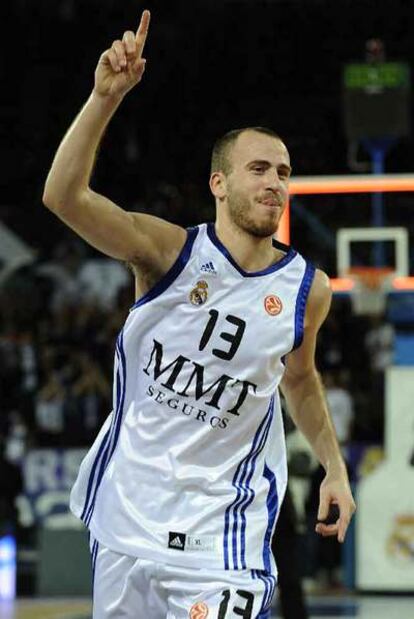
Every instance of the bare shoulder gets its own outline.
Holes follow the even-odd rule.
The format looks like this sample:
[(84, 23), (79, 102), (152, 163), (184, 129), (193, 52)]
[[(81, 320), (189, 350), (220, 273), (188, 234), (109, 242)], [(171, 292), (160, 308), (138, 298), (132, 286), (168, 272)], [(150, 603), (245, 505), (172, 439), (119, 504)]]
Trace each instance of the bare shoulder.
[(182, 249), (187, 238), (187, 233), (185, 229), (177, 225), (152, 215), (144, 213), (140, 213), (130, 212), (132, 224), (141, 237), (145, 238), (147, 242), (137, 247), (135, 255), (131, 258), (130, 262), (135, 265), (146, 264), (149, 259), (153, 259), (156, 255), (162, 264), (164, 263), (166, 267), (170, 266), (175, 261)]
[(332, 295), (332, 291), (329, 278), (325, 272), (319, 269), (316, 269), (314, 278), (309, 295), (305, 318), (305, 327), (308, 327), (318, 329), (325, 319), (328, 313), (331, 303)]

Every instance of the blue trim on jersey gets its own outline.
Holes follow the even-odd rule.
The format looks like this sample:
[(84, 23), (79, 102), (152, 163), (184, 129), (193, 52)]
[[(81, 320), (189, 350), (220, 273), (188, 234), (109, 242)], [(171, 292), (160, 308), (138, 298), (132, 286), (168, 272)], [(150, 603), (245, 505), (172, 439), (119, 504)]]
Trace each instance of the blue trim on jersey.
[[(110, 448), (115, 422), (115, 417), (119, 409), (119, 405), (121, 397), (121, 392), (119, 378), (119, 364), (118, 341), (117, 341), (115, 349), (115, 354), (118, 360), (118, 366), (116, 380), (117, 389), (116, 394), (116, 405), (111, 424), (103, 439), (92, 467), (89, 479), (84, 509), (81, 515), (81, 520), (87, 525), (89, 516), (95, 500), (97, 489), (96, 485), (93, 494), (92, 503), (91, 500), (92, 488), (98, 463), (101, 471), (105, 465), (108, 451)], [(98, 480), (102, 479), (100, 473), (98, 475)]]
[(268, 601), (268, 607), (270, 608), (276, 589), (277, 585), (277, 578), (273, 575), (268, 573), (267, 577), (270, 583), (270, 593)]
[[(249, 485), (251, 481), (255, 467), (257, 458), (264, 447), (266, 443), (273, 418), (274, 408), (274, 397), (272, 397), (271, 403), (269, 409), (271, 406), (271, 412), (255, 456), (253, 460), (251, 470), (246, 482), (246, 489), (248, 493), (246, 496), (244, 501), (240, 508), (241, 528), (240, 536), (241, 548), (241, 563), (242, 569), (247, 569), (246, 559), (245, 558), (246, 544), (245, 540), (246, 522), (246, 516), (245, 514), (246, 510), (254, 500), (255, 494), (254, 490)], [(237, 521), (235, 527), (237, 534)]]
[(251, 573), (253, 579), (259, 579), (263, 582), (264, 586), (264, 593), (261, 606), (260, 608), (258, 617), (266, 616), (263, 612), (266, 606), (269, 595), (269, 581), (265, 578), (265, 574), (260, 570), (254, 569)]
[(95, 584), (95, 579), (96, 563), (99, 547), (99, 543), (95, 540), (93, 543), (91, 555), (92, 557), (92, 599), (93, 597), (94, 590)]
[[(118, 406), (114, 420), (113, 427), (111, 431), (112, 434), (106, 455), (105, 461), (102, 462), (95, 490), (94, 497), (86, 523), (88, 527), (91, 520), (98, 490), (105, 471), (114, 452), (118, 441), (123, 416), (123, 412), (126, 388), (126, 361), (123, 346), (123, 331), (121, 331), (117, 342), (118, 353), (120, 356), (120, 365), (122, 372), (122, 381), (119, 380), (119, 368), (118, 366), (117, 387), (117, 398)], [(120, 388), (120, 398), (118, 388)]]
[[(224, 557), (224, 567), (226, 570), (231, 569), (238, 569), (238, 560), (237, 556), (238, 552), (237, 509), (250, 499), (253, 490), (248, 485), (253, 474), (256, 460), (258, 455), (265, 445), (273, 414), (273, 410), (274, 396), (272, 396), (267, 412), (262, 421), (254, 437), (250, 452), (239, 463), (232, 481), (232, 485), (236, 490), (236, 496), (234, 500), (226, 509), (225, 514), (223, 547)], [(229, 535), (230, 525), (232, 530), (232, 551), (233, 565), (230, 569), (229, 548)], [(242, 554), (244, 558), (244, 550), (245, 542), (244, 533), (245, 527), (241, 532), (241, 537), (240, 541)], [(247, 476), (247, 483), (244, 482)]]
[[(122, 332), (121, 332), (117, 339), (115, 350), (115, 354), (118, 361), (118, 365), (116, 377), (116, 403), (115, 410), (111, 424), (103, 438), (91, 470), (89, 478), (85, 502), (84, 508), (80, 519), (87, 525), (90, 520), (91, 512), (94, 504), (97, 491), (97, 486), (100, 483), (102, 467), (105, 469), (108, 451), (111, 447), (112, 440), (115, 423), (121, 400), (121, 394), (120, 373), (119, 369), (120, 363), (119, 342)], [(93, 483), (95, 479), (95, 474), (99, 464), (99, 471), (97, 484), (94, 489), (92, 501), (91, 500)]]
[[(104, 454), (101, 461), (94, 491), (84, 520), (85, 526), (89, 526), (93, 513), (96, 501), (97, 493), (101, 483), (104, 473), (115, 450), (119, 436), (121, 424), (123, 417), (123, 413), (126, 388), (126, 363), (125, 354), (123, 348), (123, 331), (121, 331), (118, 338), (115, 351), (118, 356), (119, 360), (117, 375), (117, 405), (110, 431), (110, 439), (105, 448)], [(120, 368), (122, 373), (122, 381), (120, 377)]]
[[(123, 330), (122, 330), (117, 340), (115, 351), (118, 363), (117, 367), (116, 384), (116, 403), (115, 414), (111, 430), (111, 437), (108, 452), (112, 452), (114, 445), (116, 432), (116, 428), (120, 418), (122, 419), (122, 412), (120, 416), (119, 411), (123, 411), (123, 400), (125, 396), (125, 372), (126, 362), (122, 355), (121, 347), (123, 339)], [(107, 457), (107, 461), (111, 456)]]
[[(85, 515), (82, 519), (85, 525), (88, 526), (92, 517), (97, 494), (108, 460), (108, 454), (111, 449), (111, 444), (112, 446), (115, 424), (115, 417), (119, 409), (119, 404), (118, 404), (114, 414), (111, 426), (104, 439), (108, 438), (105, 442), (105, 446), (104, 450), (99, 452), (96, 461), (97, 462), (100, 457), (100, 452), (102, 456), (99, 463), (99, 469), (93, 493), (89, 499), (89, 503), (86, 504), (84, 511)], [(117, 377), (117, 384), (118, 382), (118, 375)], [(119, 368), (117, 373), (119, 373)]]
[(267, 571), (271, 573), (271, 541), (272, 533), (278, 510), (278, 502), (279, 504), (277, 489), (276, 479), (274, 474), (265, 462), (263, 476), (269, 481), (269, 491), (267, 499), (268, 521), (268, 525), (266, 531), (264, 540), (263, 557), (264, 566)]
[(262, 574), (260, 570), (256, 570), (256, 578), (260, 579), (264, 584), (265, 589), (260, 610), (259, 612), (262, 613), (266, 607), (270, 591), (270, 588), (268, 580)]
[[(292, 247), (286, 247), (287, 251), (286, 255), (279, 261), (263, 270), (255, 272), (248, 272), (238, 265), (228, 250), (218, 238), (215, 231), (215, 227), (213, 223), (207, 223), (207, 234), (210, 240), (216, 247), (227, 259), (238, 272), (244, 277), (255, 277), (267, 275), (275, 272), (287, 265), (298, 254)], [(276, 247), (280, 247), (280, 244), (274, 241), (273, 246)]]
[[(238, 562), (238, 530), (237, 511), (249, 497), (249, 488), (244, 483), (244, 481), (249, 469), (253, 463), (252, 475), (254, 470), (254, 466), (257, 455), (263, 447), (262, 441), (263, 435), (267, 433), (270, 406), (254, 437), (252, 447), (250, 451), (247, 455), (239, 464), (232, 482), (237, 491), (236, 497), (232, 504), (226, 509), (225, 532), (225, 557), (227, 565), (228, 563), (228, 540), (227, 536), (230, 523), (230, 514), (232, 517), (232, 547), (233, 569), (239, 569)], [(244, 538), (240, 538), (242, 552), (243, 546)], [(238, 480), (239, 474), (241, 478)], [(259, 452), (258, 449), (258, 442), (259, 444)], [(233, 510), (232, 514), (229, 513)]]
[(99, 545), (97, 540), (96, 540), (93, 542), (91, 555), (92, 561), (92, 570), (93, 576), (94, 576), (96, 564), (96, 560), (98, 551), (98, 547)]
[(261, 570), (256, 570), (256, 575), (255, 577), (259, 579), (264, 583), (265, 591), (263, 598), (261, 607), (259, 611), (258, 619), (263, 618), (269, 617), (270, 606), (275, 592), (277, 582), (276, 577), (271, 574)]
[(134, 304), (130, 309), (131, 311), (151, 301), (166, 291), (183, 270), (188, 262), (191, 255), (192, 248), (199, 231), (199, 227), (195, 227), (187, 229), (187, 238), (183, 247), (176, 261), (165, 275), (147, 292), (139, 299)]
[(89, 502), (92, 490), (92, 486), (94, 481), (95, 474), (98, 464), (106, 449), (106, 446), (109, 439), (111, 428), (108, 428), (99, 448), (98, 453), (92, 466), (87, 488), (85, 503), (83, 511), (81, 515), (81, 521), (85, 522), (86, 513), (89, 506)]
[(304, 331), (304, 320), (307, 300), (315, 274), (315, 267), (307, 261), (304, 275), (299, 289), (296, 301), (295, 314), (295, 333), (293, 350), (297, 348), (302, 344)]
[(119, 338), (119, 350), (121, 358), (122, 379), (122, 383), (121, 396), (119, 406), (119, 413), (117, 416), (115, 424), (115, 430), (113, 444), (109, 455), (107, 465), (114, 452), (118, 442), (120, 431), (121, 426), (123, 418), (124, 406), (126, 390), (126, 362), (125, 353), (123, 347), (123, 331), (121, 331)]
[[(238, 549), (237, 545), (238, 543), (238, 530), (237, 509), (240, 509), (241, 526), (240, 529), (240, 538), (241, 568), (246, 570), (245, 551), (245, 535), (246, 523), (245, 510), (250, 505), (254, 498), (255, 494), (253, 490), (249, 486), (252, 477), (254, 472), (257, 458), (260, 453), (264, 448), (268, 435), (272, 419), (273, 409), (267, 422), (263, 432), (260, 437), (258, 446), (251, 454), (251, 462), (245, 462), (243, 476), (247, 476), (243, 485), (243, 477), (240, 481), (240, 486), (244, 493), (239, 502), (234, 508), (233, 535), (233, 551), (234, 569), (238, 569), (237, 553)], [(250, 469), (248, 474), (249, 467)]]

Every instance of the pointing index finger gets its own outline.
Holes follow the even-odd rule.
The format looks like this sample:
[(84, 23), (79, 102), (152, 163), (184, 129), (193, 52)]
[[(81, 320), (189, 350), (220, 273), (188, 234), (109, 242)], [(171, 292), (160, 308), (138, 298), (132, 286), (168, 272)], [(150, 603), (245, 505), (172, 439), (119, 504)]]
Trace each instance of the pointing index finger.
[(148, 32), (150, 20), (150, 13), (148, 10), (144, 10), (142, 14), (140, 23), (138, 29), (136, 33), (137, 53), (138, 57), (140, 57), (142, 53), (144, 47)]

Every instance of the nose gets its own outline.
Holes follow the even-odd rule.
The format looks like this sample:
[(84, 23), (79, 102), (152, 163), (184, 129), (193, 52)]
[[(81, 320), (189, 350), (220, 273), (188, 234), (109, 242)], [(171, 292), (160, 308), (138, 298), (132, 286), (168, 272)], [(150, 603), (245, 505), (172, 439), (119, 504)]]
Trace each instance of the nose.
[(271, 169), (269, 169), (269, 171), (266, 181), (267, 179), (267, 187), (269, 190), (276, 191), (280, 190), (282, 185), (282, 181), (277, 170)]

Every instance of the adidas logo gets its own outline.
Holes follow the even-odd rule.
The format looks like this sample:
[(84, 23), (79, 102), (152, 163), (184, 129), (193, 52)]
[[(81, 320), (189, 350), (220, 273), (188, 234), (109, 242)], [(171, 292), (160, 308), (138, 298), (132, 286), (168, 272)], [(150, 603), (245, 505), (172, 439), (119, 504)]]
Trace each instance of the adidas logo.
[(180, 538), (177, 536), (170, 542), (170, 546), (175, 547), (182, 548), (183, 546), (183, 544)]
[(210, 262), (205, 263), (202, 265), (200, 270), (203, 272), (213, 274), (217, 274), (216, 268), (215, 267), (212, 261), (208, 261)]
[(173, 548), (179, 550), (184, 550), (186, 541), (186, 535), (181, 533), (171, 532), (169, 532), (169, 541), (168, 546), (169, 548)]

